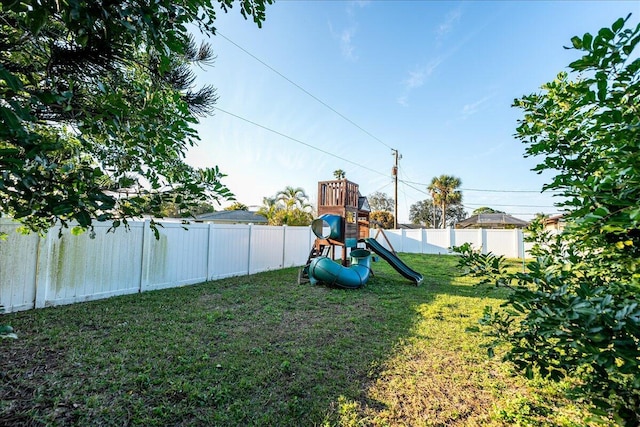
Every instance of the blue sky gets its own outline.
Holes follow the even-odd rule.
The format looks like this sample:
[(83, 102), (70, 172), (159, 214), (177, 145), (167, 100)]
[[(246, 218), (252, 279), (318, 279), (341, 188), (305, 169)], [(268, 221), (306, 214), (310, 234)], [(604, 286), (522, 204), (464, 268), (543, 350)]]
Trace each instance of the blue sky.
[(201, 142), (187, 153), (187, 162), (196, 166), (217, 166), (228, 175), (223, 181), (236, 195), (238, 201), (257, 209), (265, 196), (272, 196), (287, 186), (303, 187), (315, 205), (318, 181), (333, 179), (333, 170), (344, 169), (348, 179), (359, 184), (363, 196), (379, 191), (394, 195), (392, 147), (401, 153), (398, 194), (399, 222), (409, 222), (409, 206), (428, 197), (426, 187), (432, 178), (445, 173), (462, 178), (463, 202), (468, 212), (480, 206), (490, 206), (527, 220), (536, 212), (556, 213), (552, 195), (538, 192), (551, 177), (531, 172), (537, 160), (523, 157), (524, 145), (513, 137), (521, 112), (511, 106), (515, 98), (535, 92), (578, 56), (578, 52), (562, 48), (570, 45), (570, 38), (611, 25), (619, 17), (632, 13), (631, 23), (638, 23), (640, 2), (588, 1), (495, 1), (460, 2), (430, 1), (278, 1), (266, 9), (267, 18), (262, 29), (243, 19), (235, 8), (228, 14), (220, 13), (216, 25), (220, 35), (208, 39), (218, 56), (213, 66), (198, 70), (197, 83), (216, 86), (219, 97), (216, 115), (202, 119), (198, 126)]

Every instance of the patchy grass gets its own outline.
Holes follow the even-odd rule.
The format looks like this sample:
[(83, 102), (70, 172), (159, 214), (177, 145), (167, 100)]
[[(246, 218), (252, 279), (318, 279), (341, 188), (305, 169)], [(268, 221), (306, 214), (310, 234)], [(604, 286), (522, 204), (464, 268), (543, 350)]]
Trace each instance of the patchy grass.
[(362, 290), (345, 290), (297, 283), (297, 268), (217, 281), (195, 286), (146, 293), (81, 304), (3, 315), (19, 334), (19, 339), (0, 342), (0, 425), (209, 426), (319, 426), (585, 425), (582, 409), (564, 400), (558, 390), (540, 382), (532, 386), (515, 377), (501, 361), (487, 359), (483, 335), (465, 330), (476, 325), (485, 305), (498, 306), (505, 295), (503, 290), (473, 286), (472, 280), (458, 277), (455, 257), (401, 254), (406, 263), (426, 277), (422, 286), (414, 287), (382, 261), (373, 264), (375, 275)]

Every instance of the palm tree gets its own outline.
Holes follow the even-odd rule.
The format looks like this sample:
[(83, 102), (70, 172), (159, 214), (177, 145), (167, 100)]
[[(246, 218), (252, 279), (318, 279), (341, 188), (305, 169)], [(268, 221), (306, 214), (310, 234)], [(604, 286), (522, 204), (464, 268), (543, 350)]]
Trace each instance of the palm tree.
[(275, 225), (276, 217), (277, 213), (281, 210), (281, 206), (279, 205), (276, 197), (263, 197), (263, 204), (257, 212), (259, 214), (267, 218), (269, 225)]
[(335, 179), (345, 179), (346, 175), (346, 173), (345, 171), (341, 169), (338, 169), (333, 172)]
[(276, 200), (284, 204), (285, 210), (290, 211), (295, 208), (299, 208), (303, 210), (312, 206), (308, 202), (308, 196), (302, 188), (298, 187), (287, 186), (285, 189), (277, 193)]
[(430, 184), (427, 188), (433, 199), (434, 205), (439, 205), (442, 211), (442, 223), (441, 228), (446, 228), (446, 217), (447, 207), (450, 205), (460, 204), (462, 201), (462, 193), (456, 188), (459, 188), (461, 184), (461, 180), (457, 177), (446, 175), (441, 175), (441, 176), (433, 178)]

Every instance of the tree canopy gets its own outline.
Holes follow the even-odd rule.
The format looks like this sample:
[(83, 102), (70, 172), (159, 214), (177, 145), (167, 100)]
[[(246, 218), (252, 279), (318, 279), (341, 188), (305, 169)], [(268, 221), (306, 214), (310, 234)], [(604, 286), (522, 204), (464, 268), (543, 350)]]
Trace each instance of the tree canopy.
[(370, 221), (375, 228), (389, 229), (393, 229), (395, 224), (394, 216), (391, 212), (384, 210), (375, 210), (370, 213)]
[[(429, 199), (424, 199), (426, 200), (416, 202), (410, 206), (409, 218), (412, 223), (421, 225), (432, 228), (438, 228), (438, 225), (442, 224), (442, 211), (438, 206), (434, 205), (433, 200)], [(457, 223), (467, 218), (467, 213), (462, 205), (459, 204), (447, 205), (446, 222), (446, 226), (453, 226)]]
[(246, 205), (240, 202), (238, 202), (236, 201), (224, 209), (224, 210), (229, 211), (241, 210), (242, 211), (248, 211), (249, 209), (250, 208)]
[(370, 207), (372, 211), (383, 211), (394, 212), (394, 199), (386, 194), (382, 192), (377, 191), (367, 196)]
[(506, 213), (503, 211), (497, 210), (490, 207), (483, 206), (483, 207), (476, 208), (472, 213), (472, 215), (486, 214), (497, 213)]
[[(187, 0), (178, 3), (168, 0), (149, 2), (87, 2), (79, 0), (57, 1), (49, 0), (37, 2), (7, 1), (0, 6), (0, 213), (12, 216), (34, 231), (45, 231), (57, 220), (64, 226), (73, 219), (83, 228), (90, 227), (93, 221), (113, 221), (114, 227), (149, 210), (158, 215), (164, 202), (171, 201), (183, 212), (200, 203), (232, 197), (231, 192), (220, 182), (223, 175), (216, 166), (205, 169), (195, 169), (184, 162), (185, 151), (199, 140), (194, 127), (199, 117), (210, 113), (216, 97), (213, 87), (195, 88), (191, 63), (209, 64), (214, 56), (208, 44), (195, 45), (186, 25), (193, 24), (204, 34), (213, 35), (217, 11), (227, 12), (234, 4), (233, 0)], [(265, 6), (273, 0), (244, 0), (238, 4), (240, 13), (260, 26), (265, 18)]]

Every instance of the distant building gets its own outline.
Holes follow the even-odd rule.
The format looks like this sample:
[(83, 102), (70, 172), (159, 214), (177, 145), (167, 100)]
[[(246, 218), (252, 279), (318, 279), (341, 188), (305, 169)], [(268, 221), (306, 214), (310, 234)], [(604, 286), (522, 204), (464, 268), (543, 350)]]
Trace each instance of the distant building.
[(252, 224), (267, 225), (269, 221), (265, 217), (254, 212), (242, 210), (232, 210), (230, 211), (222, 211), (203, 214), (196, 217), (196, 222), (207, 222), (219, 224)]
[(558, 214), (560, 215), (551, 216), (543, 220), (544, 226), (546, 230), (560, 230), (564, 229), (565, 225), (565, 221), (564, 216), (563, 214)]
[(500, 229), (524, 228), (528, 226), (528, 222), (504, 213), (488, 213), (486, 214), (477, 214), (457, 223), (455, 227), (460, 229), (469, 228)]

